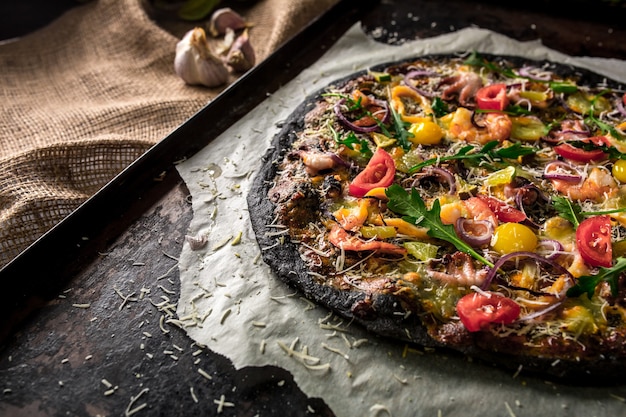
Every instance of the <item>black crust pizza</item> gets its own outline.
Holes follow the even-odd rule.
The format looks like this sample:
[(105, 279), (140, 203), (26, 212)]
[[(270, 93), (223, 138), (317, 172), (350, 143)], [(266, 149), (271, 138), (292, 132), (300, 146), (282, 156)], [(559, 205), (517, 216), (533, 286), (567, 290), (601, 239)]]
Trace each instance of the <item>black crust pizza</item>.
[(474, 53), (462, 55), (434, 55), (381, 65), (340, 79), (307, 98), (282, 125), (265, 157), (248, 197), (251, 221), (265, 261), (282, 280), (301, 291), (305, 296), (380, 335), (429, 347), (447, 348), (515, 369), (522, 368), (560, 377), (617, 377), (626, 369), (626, 117), (624, 86), (590, 71), (567, 65)]

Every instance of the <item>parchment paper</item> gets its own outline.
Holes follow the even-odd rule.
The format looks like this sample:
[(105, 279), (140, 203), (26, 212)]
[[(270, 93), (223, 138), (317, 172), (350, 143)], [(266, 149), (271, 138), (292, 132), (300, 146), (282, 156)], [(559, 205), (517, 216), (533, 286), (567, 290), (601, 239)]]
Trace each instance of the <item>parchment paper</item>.
[[(262, 261), (249, 221), (245, 197), (256, 170), (280, 122), (307, 96), (333, 80), (375, 64), (422, 54), (463, 52), (471, 50), (571, 63), (600, 73), (622, 82), (626, 81), (626, 62), (606, 59), (572, 58), (543, 47), (539, 41), (521, 43), (489, 31), (472, 28), (434, 38), (409, 42), (399, 46), (378, 44), (365, 36), (357, 24), (313, 66), (263, 102), (257, 108), (191, 159), (177, 166), (190, 191), (194, 214), (188, 235), (209, 238), (206, 246), (198, 251), (185, 244), (180, 259), (181, 293), (177, 312), (190, 337), (229, 358), (235, 367), (273, 365), (289, 370), (302, 390), (311, 397), (321, 397), (338, 416), (539, 416), (616, 416), (626, 414), (626, 386), (606, 387), (580, 387), (557, 384), (472, 362), (460, 356), (433, 351), (407, 350), (405, 345), (381, 340), (311, 304), (277, 279)], [(309, 355), (303, 361), (301, 353)]]

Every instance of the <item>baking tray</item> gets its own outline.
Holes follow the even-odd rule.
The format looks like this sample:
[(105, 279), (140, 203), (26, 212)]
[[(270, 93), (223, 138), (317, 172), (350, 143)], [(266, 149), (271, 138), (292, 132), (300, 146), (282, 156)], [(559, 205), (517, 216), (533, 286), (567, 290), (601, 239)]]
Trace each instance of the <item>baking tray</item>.
[[(6, 391), (0, 405), (0, 415), (62, 415), (123, 415), (126, 406), (148, 404), (140, 415), (217, 415), (215, 401), (223, 394), (238, 407), (227, 408), (219, 415), (260, 416), (304, 415), (335, 416), (321, 399), (308, 398), (300, 391), (287, 371), (274, 367), (234, 369), (229, 360), (205, 348), (197, 357), (190, 353), (196, 348), (183, 330), (161, 333), (152, 304), (121, 300), (143, 285), (155, 287), (154, 278), (162, 276), (160, 296), (179, 291), (175, 261), (168, 256), (179, 254), (192, 213), (185, 199), (188, 193), (174, 166), (179, 161), (190, 157), (322, 55), (328, 47), (359, 19), (368, 35), (384, 43), (400, 43), (404, 40), (434, 36), (472, 25), (488, 28), (519, 40), (544, 39), (546, 45), (570, 55), (590, 55), (626, 59), (625, 27), (611, 25), (619, 11), (608, 22), (592, 16), (586, 19), (584, 8), (570, 7), (567, 16), (547, 15), (542, 1), (507, 6), (495, 1), (417, 0), (341, 1), (213, 100), (209, 104), (147, 152), (80, 207), (0, 271), (3, 287), (0, 322), (0, 341), (4, 347), (0, 356), (0, 388)], [(202, 368), (213, 377), (209, 382), (197, 372), (196, 360), (202, 358)], [(110, 390), (100, 381), (105, 379), (119, 385), (110, 396), (103, 395)], [(177, 353), (173, 346), (184, 348), (175, 362), (165, 351)], [(200, 402), (193, 400), (189, 388), (194, 388)], [(150, 272), (138, 265), (143, 262), (150, 263)], [(90, 309), (77, 308), (85, 302), (91, 302)], [(161, 355), (147, 360), (146, 353)]]
[(98, 251), (123, 231), (149, 207), (175, 185), (179, 179), (174, 164), (192, 156), (275, 91), (320, 57), (326, 49), (379, 1), (341, 0), (284, 44), (268, 57), (229, 86), (214, 99), (134, 162), (85, 202), (0, 270), (0, 281), (3, 285), (3, 301), (0, 305), (0, 313), (3, 323), (0, 327), (0, 343), (20, 322), (20, 318), (57, 295), (82, 268), (98, 256)]

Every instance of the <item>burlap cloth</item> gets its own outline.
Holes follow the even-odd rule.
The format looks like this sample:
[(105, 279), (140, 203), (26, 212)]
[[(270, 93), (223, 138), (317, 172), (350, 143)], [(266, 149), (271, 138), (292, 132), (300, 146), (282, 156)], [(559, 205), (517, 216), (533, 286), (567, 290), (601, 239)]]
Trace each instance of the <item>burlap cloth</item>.
[[(96, 0), (72, 9), (45, 27), (18, 40), (0, 45), (0, 249), (0, 268), (62, 219), (153, 145), (211, 100), (221, 90), (186, 86), (173, 72), (173, 63), (176, 44), (186, 29), (196, 24), (170, 22), (170, 26), (155, 23), (140, 0)], [(259, 62), (310, 21), (333, 4), (337, 0), (262, 0), (240, 11), (253, 26), (250, 31), (251, 40)], [(237, 2), (221, 2), (236, 9)]]

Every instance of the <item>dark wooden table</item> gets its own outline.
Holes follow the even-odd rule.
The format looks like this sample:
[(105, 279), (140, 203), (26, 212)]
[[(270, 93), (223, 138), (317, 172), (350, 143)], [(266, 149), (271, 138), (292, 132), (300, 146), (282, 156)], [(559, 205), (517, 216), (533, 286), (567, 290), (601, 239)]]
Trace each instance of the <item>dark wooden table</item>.
[[(185, 185), (161, 153), (152, 159), (147, 158), (128, 173), (105, 198), (115, 200), (106, 208), (97, 198), (81, 210), (99, 213), (99, 217), (86, 218), (76, 215), (65, 230), (53, 231), (14, 264), (0, 272), (0, 283), (12, 282), (6, 292), (0, 329), (0, 416), (93, 416), (146, 415), (180, 416), (213, 415), (237, 416), (334, 415), (322, 400), (307, 398), (294, 383), (288, 371), (272, 367), (235, 369), (227, 359), (194, 343), (184, 332), (168, 321), (173, 315), (179, 292), (177, 261), (192, 214)], [(599, 7), (591, 11), (583, 9), (585, 4), (597, 2), (547, 2), (562, 8), (558, 14), (549, 14), (540, 1), (513, 4), (491, 1), (412, 1), (386, 0), (365, 11), (363, 27), (379, 41), (394, 43), (418, 38), (426, 38), (474, 25), (494, 30), (520, 40), (542, 39), (545, 45), (568, 54), (626, 59), (626, 33), (623, 7)], [(191, 147), (180, 151), (182, 155), (195, 152)], [(119, 202), (120, 212), (108, 210)], [(162, 170), (165, 163), (165, 176), (152, 175)], [(72, 244), (71, 249), (64, 250), (61, 246)], [(129, 187), (132, 195), (122, 195)], [(152, 172), (145, 164), (154, 164)]]

